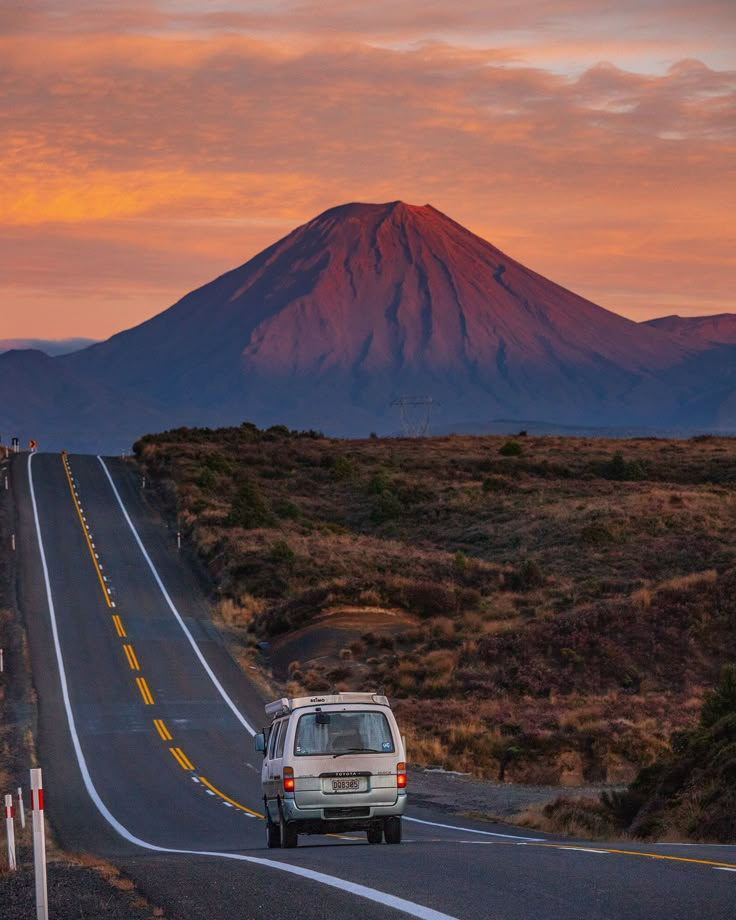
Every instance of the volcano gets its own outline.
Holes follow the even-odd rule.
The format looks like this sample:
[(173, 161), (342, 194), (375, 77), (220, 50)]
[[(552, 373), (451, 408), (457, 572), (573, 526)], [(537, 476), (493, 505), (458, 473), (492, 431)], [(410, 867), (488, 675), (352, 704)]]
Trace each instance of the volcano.
[(642, 425), (669, 422), (676, 414), (676, 393), (669, 370), (692, 356), (687, 341), (664, 330), (636, 323), (600, 307), (528, 269), (431, 206), (412, 206), (399, 201), (385, 204), (350, 204), (327, 210), (241, 266), (198, 289), (155, 318), (104, 342), (58, 360), (115, 390), (145, 396), (165, 413), (186, 411), (191, 424), (233, 424), (248, 418), (260, 425), (279, 422), (349, 436), (397, 428), (392, 402), (403, 395), (427, 397), (440, 404), (443, 423), (482, 424), (493, 417), (549, 419), (564, 424)]

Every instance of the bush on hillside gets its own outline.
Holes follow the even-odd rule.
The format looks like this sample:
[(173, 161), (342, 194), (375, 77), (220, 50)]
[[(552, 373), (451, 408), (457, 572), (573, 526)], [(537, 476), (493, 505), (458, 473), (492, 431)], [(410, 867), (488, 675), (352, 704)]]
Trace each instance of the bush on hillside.
[(249, 479), (245, 479), (241, 483), (235, 497), (232, 502), (230, 512), (227, 518), (227, 523), (231, 526), (238, 526), (248, 529), (268, 526), (272, 521), (272, 516), (270, 506), (267, 500), (261, 492), (257, 484)]
[(644, 768), (625, 792), (603, 795), (602, 802), (621, 828), (638, 837), (655, 837), (668, 833), (693, 839), (727, 843), (736, 843), (736, 665), (731, 664), (723, 667), (717, 688), (707, 694), (702, 708), (699, 726), (693, 730), (676, 733), (672, 740), (672, 751), (649, 767)]
[(645, 477), (645, 473), (641, 464), (637, 461), (626, 461), (621, 453), (616, 453), (611, 460), (604, 464), (601, 470), (601, 474), (603, 478), (615, 481), (642, 481)]

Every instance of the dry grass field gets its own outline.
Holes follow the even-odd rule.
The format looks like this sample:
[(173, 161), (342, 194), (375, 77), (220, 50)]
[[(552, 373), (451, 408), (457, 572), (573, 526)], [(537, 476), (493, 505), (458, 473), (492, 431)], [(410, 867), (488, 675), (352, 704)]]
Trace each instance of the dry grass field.
[(224, 430), (182, 429), (140, 439), (134, 451), (188, 545), (208, 567), (221, 623), (247, 655), (264, 639), (272, 645), (274, 676), (291, 690), (382, 686), (393, 699), (408, 734), (410, 758), (501, 780), (571, 785), (627, 782), (668, 747), (672, 732), (696, 725), (705, 690), (716, 683), (722, 665), (736, 660), (736, 440), (724, 438), (606, 440), (545, 436), (330, 440), (314, 432), (296, 433), (279, 426), (263, 432), (247, 424)]

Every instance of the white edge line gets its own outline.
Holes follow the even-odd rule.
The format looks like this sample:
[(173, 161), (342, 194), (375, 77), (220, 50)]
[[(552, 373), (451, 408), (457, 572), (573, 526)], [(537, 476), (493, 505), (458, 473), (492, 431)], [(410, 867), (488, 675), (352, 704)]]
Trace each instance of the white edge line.
[(580, 847), (564, 845), (561, 845), (553, 847), (565, 851), (582, 852), (593, 853), (597, 854), (608, 855), (608, 851), (604, 850), (595, 849), (584, 847)]
[(736, 872), (736, 868), (721, 866), (715, 866), (711, 868), (721, 871), (734, 872)]
[(472, 833), (487, 836), (496, 837), (528, 842), (543, 842), (548, 838), (535, 838), (487, 831), (464, 827), (450, 825), (404, 816), (402, 820), (406, 821), (441, 828), (448, 829), (462, 833)]
[(178, 849), (159, 846), (146, 841), (134, 835), (115, 818), (101, 799), (92, 781), (81, 746), (70, 701), (68, 686), (61, 649), (56, 618), (33, 483), (31, 464), (34, 454), (28, 454), (28, 471), (30, 491), (37, 537), (46, 591), (52, 634), (58, 667), (63, 700), (72, 741), (85, 788), (101, 815), (116, 831), (119, 835), (131, 843), (145, 849), (163, 853), (206, 856), (245, 862), (297, 875), (406, 913), (421, 920), (458, 920), (452, 916), (395, 896), (340, 878), (286, 863), (257, 857), (213, 851)]
[(98, 460), (102, 466), (121, 510), (146, 561), (168, 605), (188, 640), (203, 667), (223, 699), (239, 721), (251, 736), (257, 734), (255, 730), (240, 712), (210, 667), (189, 630), (167, 591), (124, 505), (108, 469), (101, 456), (97, 456)]

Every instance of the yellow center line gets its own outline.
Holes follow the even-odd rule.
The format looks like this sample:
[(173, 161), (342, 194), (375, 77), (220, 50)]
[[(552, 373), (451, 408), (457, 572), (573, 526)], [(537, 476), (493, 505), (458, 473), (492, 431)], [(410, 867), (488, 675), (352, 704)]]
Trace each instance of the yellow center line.
[(127, 636), (119, 615), (116, 614), (111, 616), (118, 636), (122, 638), (128, 637)]
[(154, 704), (154, 700), (144, 677), (136, 677), (136, 683), (146, 705), (150, 705)]
[(163, 720), (159, 719), (154, 719), (153, 722), (161, 738), (166, 741), (171, 741), (172, 737), (170, 733)]
[[(666, 854), (652, 853), (640, 851), (632, 851), (602, 847), (592, 843), (587, 848), (598, 850), (605, 853), (635, 856), (662, 860), (673, 861), (736, 869), (736, 865), (732, 863), (728, 863), (692, 858), (675, 856)], [(550, 847), (560, 849), (566, 849), (577, 850), (581, 847), (561, 844), (547, 844), (537, 843), (528, 845), (540, 847)]]
[(180, 747), (170, 747), (169, 750), (183, 769), (192, 771), (195, 769)]
[(98, 562), (93, 549), (87, 528), (84, 521), (71, 478), (70, 471), (66, 457), (63, 457), (63, 463), (71, 494), (78, 516), (88, 547), (92, 561), (96, 570), (103, 593), (108, 607), (112, 607), (113, 605)]
[(176, 748), (169, 748), (170, 752), (174, 757), (182, 768), (182, 769), (186, 769), (183, 764)]
[[(577, 845), (558, 843), (526, 842), (522, 844), (509, 841), (497, 841), (485, 841), (485, 843), (501, 846), (515, 846), (522, 845), (530, 847), (578, 851), (584, 849), (614, 855), (625, 855), (662, 860), (697, 864), (729, 869), (736, 869), (736, 864), (723, 862), (640, 851), (632, 851), (601, 846), (592, 841)], [(442, 842), (447, 842), (442, 838), (438, 838)]]
[(124, 644), (123, 646), (129, 665), (131, 669), (136, 671), (141, 670), (136, 656), (132, 646), (128, 644)]
[(255, 817), (263, 819), (264, 815), (250, 809), (227, 796), (215, 787), (207, 780), (203, 776), (199, 775), (198, 778), (202, 783), (218, 797), (235, 807)]

